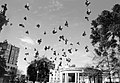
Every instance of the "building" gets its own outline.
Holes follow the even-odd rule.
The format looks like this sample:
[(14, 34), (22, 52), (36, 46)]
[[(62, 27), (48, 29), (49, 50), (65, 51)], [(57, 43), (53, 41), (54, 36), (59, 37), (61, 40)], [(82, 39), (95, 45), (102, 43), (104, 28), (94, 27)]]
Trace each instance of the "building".
[[(100, 71), (96, 69), (87, 69), (86, 71), (86, 68), (80, 67), (70, 67), (66, 68), (62, 68), (58, 70), (56, 69), (52, 71), (51, 70), (52, 74), (50, 74), (49, 81), (51, 83), (102, 83), (102, 73), (97, 74), (99, 73), (97, 73), (96, 72)], [(95, 74), (96, 73), (96, 74), (96, 76), (90, 74)], [(94, 70), (95, 72), (95, 73), (93, 72)]]
[[(18, 66), (17, 66), (19, 51), (20, 49), (17, 47), (11, 44), (7, 44), (9, 43), (5, 40), (4, 42), (0, 42), (0, 50), (2, 51), (0, 51), (2, 55), (0, 55), (4, 57), (6, 61), (6, 67), (7, 65), (6, 70), (7, 71), (9, 72), (7, 73), (12, 72), (15, 74), (16, 74)], [(8, 78), (9, 77), (8, 74), (5, 74), (5, 77)]]

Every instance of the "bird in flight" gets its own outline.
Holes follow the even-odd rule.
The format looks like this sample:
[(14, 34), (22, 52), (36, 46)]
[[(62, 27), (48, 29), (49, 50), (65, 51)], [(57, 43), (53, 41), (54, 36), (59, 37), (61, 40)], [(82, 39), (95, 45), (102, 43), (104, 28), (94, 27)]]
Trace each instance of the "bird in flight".
[(27, 20), (27, 17), (24, 17), (24, 20)]
[(58, 33), (57, 32), (55, 28), (54, 29), (52, 32), (54, 34)]
[(30, 10), (29, 5), (29, 3), (27, 3), (24, 7), (28, 10)]
[(67, 28), (68, 26), (68, 22), (66, 20), (65, 25)]
[(87, 7), (92, 3), (90, 1), (86, 0), (85, 4)]
[(40, 28), (40, 24), (37, 24), (36, 27)]
[(86, 32), (84, 31), (82, 35), (82, 36), (86, 36)]
[(89, 17), (86, 16), (85, 18), (88, 22), (89, 21)]
[(59, 26), (59, 30), (62, 31), (63, 29), (63, 27), (61, 26)]
[(38, 41), (38, 44), (41, 44), (42, 40), (43, 39), (38, 39), (37, 43)]
[(20, 24), (18, 25), (24, 28), (25, 27), (24, 24)]
[(89, 9), (87, 9), (87, 13), (86, 11), (87, 15), (90, 15), (91, 14), (91, 10)]
[(29, 31), (28, 30), (24, 33), (29, 34)]

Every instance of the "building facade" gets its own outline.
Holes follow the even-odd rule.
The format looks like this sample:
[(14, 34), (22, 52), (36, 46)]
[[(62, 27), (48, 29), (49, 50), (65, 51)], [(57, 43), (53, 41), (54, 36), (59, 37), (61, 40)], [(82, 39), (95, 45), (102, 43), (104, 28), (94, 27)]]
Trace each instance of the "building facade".
[(85, 68), (81, 67), (69, 67), (67, 68), (62, 68), (58, 70), (56, 70), (56, 69), (52, 71), (51, 70), (52, 74), (50, 74), (49, 81), (51, 83), (102, 83), (102, 77), (98, 76), (92, 77), (90, 79), (90, 73), (88, 72), (86, 72)]
[[(12, 71), (15, 75), (16, 74), (18, 66), (17, 66), (19, 51), (21, 50), (19, 48), (11, 44), (7, 44), (9, 43), (6, 41), (2, 42), (0, 42), (0, 49), (2, 53), (1, 52), (2, 55), (0, 56), (3, 56), (5, 58), (6, 62), (6, 67), (7, 65), (6, 70), (8, 73)], [(5, 77), (8, 78), (9, 77), (8, 74), (5, 74)], [(6, 80), (5, 79), (5, 81), (6, 81)]]

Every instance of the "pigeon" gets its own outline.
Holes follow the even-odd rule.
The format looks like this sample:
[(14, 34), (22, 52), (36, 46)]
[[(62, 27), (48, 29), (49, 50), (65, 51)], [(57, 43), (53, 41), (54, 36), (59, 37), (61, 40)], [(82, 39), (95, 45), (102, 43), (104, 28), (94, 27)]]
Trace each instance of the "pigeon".
[(39, 54), (38, 50), (35, 54), (36, 55), (38, 56)]
[(58, 33), (57, 32), (54, 27), (54, 30), (51, 32), (54, 34)]
[(54, 60), (57, 60), (57, 58), (56, 56)]
[(56, 51), (54, 51), (53, 54), (54, 55), (56, 56), (56, 54), (57, 56)]
[(66, 58), (66, 61), (69, 62), (72, 60), (70, 58)]
[(29, 5), (29, 3), (27, 3), (24, 7), (28, 10), (30, 10)]
[(87, 9), (87, 13), (86, 11), (87, 15), (90, 15), (91, 14), (91, 10), (89, 9)]
[(63, 30), (62, 26), (59, 26), (59, 30), (63, 31), (61, 30)]
[(23, 59), (26, 61), (26, 58)]
[(22, 24), (20, 24), (18, 25), (24, 28), (25, 26)]
[(75, 47), (75, 51), (78, 51), (77, 47), (76, 49)]
[(70, 43), (71, 47), (73, 44), (74, 43)]
[(64, 49), (61, 50), (64, 51)]
[(63, 35), (62, 35), (58, 37), (64, 41), (65, 39)]
[(69, 43), (68, 42), (67, 38), (66, 40), (65, 38), (65, 44)]
[(67, 28), (68, 26), (68, 22), (66, 20), (65, 25)]
[(86, 36), (86, 32), (84, 31), (82, 35), (82, 36)]
[(27, 49), (27, 47), (24, 48)]
[(61, 60), (62, 60), (62, 58), (58, 58)]
[(87, 0), (86, 0), (85, 5), (88, 7), (89, 6), (91, 2), (90, 2)]
[(88, 52), (89, 51), (88, 46), (85, 46), (86, 52)]
[(50, 49), (53, 50), (53, 48)]
[(46, 35), (46, 31), (44, 31), (44, 35)]
[(52, 57), (49, 58), (52, 59)]
[(38, 50), (35, 54), (35, 58), (37, 58), (39, 54)]
[(14, 24), (10, 23), (10, 27), (11, 26)]
[(72, 53), (72, 48), (68, 49), (68, 52), (71, 53)]
[(38, 39), (37, 43), (38, 41), (38, 44), (41, 44), (42, 40), (43, 39)]
[(27, 17), (24, 17), (24, 20), (27, 20)]
[(80, 42), (77, 42), (78, 45), (80, 45)]
[(36, 27), (40, 28), (40, 24), (37, 24)]
[(44, 48), (45, 52), (47, 50), (47, 46), (45, 46)]
[(63, 56), (62, 54), (63, 57), (67, 57), (66, 52), (63, 52)]
[(89, 18), (87, 17), (84, 18), (88, 21), (89, 21)]
[(26, 56), (30, 54), (29, 53), (25, 53)]
[(36, 48), (34, 48), (34, 51), (36, 51)]
[(24, 33), (29, 34), (29, 31), (28, 30)]
[(59, 66), (62, 66), (62, 62), (61, 63), (60, 61)]

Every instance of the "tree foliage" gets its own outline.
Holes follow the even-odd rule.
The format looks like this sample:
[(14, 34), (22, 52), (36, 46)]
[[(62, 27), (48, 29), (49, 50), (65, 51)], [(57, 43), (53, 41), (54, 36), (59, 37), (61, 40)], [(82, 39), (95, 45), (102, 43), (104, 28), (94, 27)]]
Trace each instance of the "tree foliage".
[(44, 57), (42, 58), (41, 59), (32, 61), (32, 63), (28, 66), (27, 71), (28, 77), (29, 75), (29, 80), (33, 81), (37, 81), (35, 80), (42, 82), (47, 82), (49, 78), (50, 69), (54, 69), (55, 65), (56, 64), (52, 64), (54, 63), (48, 59), (49, 58)]
[(94, 50), (96, 54), (100, 57), (105, 57), (100, 61), (99, 62), (97, 66), (98, 67), (104, 70), (108, 70), (109, 72), (113, 70), (117, 67), (119, 67), (119, 56), (120, 55), (116, 54), (120, 52), (120, 6), (119, 4), (115, 4), (111, 10), (112, 11), (105, 10), (104, 9), (100, 15), (98, 15), (98, 16), (94, 21), (93, 19), (91, 25), (92, 25), (91, 29), (91, 33), (90, 38), (92, 40), (91, 42), (94, 47)]

